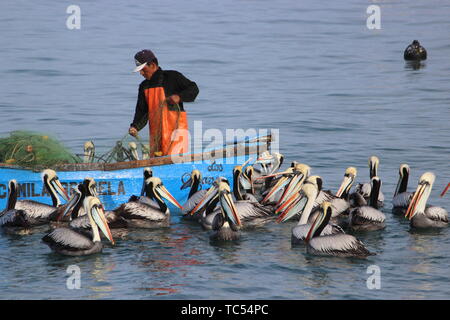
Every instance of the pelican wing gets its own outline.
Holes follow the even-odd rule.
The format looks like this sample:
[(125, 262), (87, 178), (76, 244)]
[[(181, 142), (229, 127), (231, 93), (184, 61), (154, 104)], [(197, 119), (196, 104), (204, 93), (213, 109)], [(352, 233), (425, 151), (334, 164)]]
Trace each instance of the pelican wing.
[(149, 205), (142, 202), (128, 202), (121, 205), (118, 209), (113, 211), (119, 212), (120, 216), (125, 219), (142, 219), (156, 221), (162, 221), (168, 218), (160, 209), (158, 205)]
[(309, 245), (316, 253), (320, 253), (330, 255), (334, 255), (338, 256), (343, 255), (355, 255), (359, 256), (372, 255), (366, 248), (363, 243), (351, 235), (339, 233), (341, 234), (338, 234), (316, 237), (310, 240)]
[(186, 202), (183, 206), (182, 213), (183, 215), (187, 215), (191, 210), (195, 208), (201, 200), (204, 197), (208, 190), (206, 189), (202, 189), (193, 194)]
[(82, 215), (84, 216), (79, 216), (79, 217), (73, 220), (69, 223), (69, 227), (71, 228), (78, 229), (90, 229), (91, 227), (90, 219), (89, 219), (88, 215)]
[(21, 201), (17, 201), (16, 206), (15, 204), (15, 209), (25, 211), (26, 215), (34, 219), (48, 219), (51, 213), (58, 209), (57, 208), (50, 205), (45, 204), (30, 200), (23, 200)]
[[(311, 223), (310, 223), (302, 225), (298, 225), (292, 229), (292, 236), (299, 240), (304, 240), (306, 237), (308, 233), (311, 228)], [(327, 224), (321, 233), (321, 236), (331, 235), (339, 233), (345, 233), (343, 229), (337, 225), (333, 224)]]
[(357, 216), (357, 217), (369, 222), (384, 222), (386, 218), (384, 214), (380, 211), (372, 207), (368, 206), (362, 206), (364, 207), (359, 207), (352, 210), (350, 214), (350, 219), (353, 219), (353, 217)]
[(432, 206), (427, 208), (426, 207), (425, 213), (427, 217), (433, 220), (437, 221), (441, 221), (448, 222), (448, 213), (445, 209), (441, 207)]
[(243, 220), (256, 218), (265, 217), (271, 216), (272, 212), (268, 209), (261, 205), (261, 204), (245, 200), (241, 201), (239, 201), (235, 202), (236, 209), (240, 219), (244, 219)]
[(399, 207), (406, 208), (408, 207), (414, 193), (410, 192), (404, 192), (397, 195), (393, 198), (392, 203), (393, 207)]
[(26, 228), (30, 227), (30, 226), (25, 216), (25, 212), (22, 210), (12, 209), (2, 213), (2, 215), (0, 218), (0, 226), (3, 227), (22, 227)]
[(82, 250), (91, 248), (93, 244), (91, 240), (80, 234), (68, 228), (58, 228), (49, 233), (41, 239), (46, 243), (50, 245), (56, 245), (64, 248), (70, 250)]

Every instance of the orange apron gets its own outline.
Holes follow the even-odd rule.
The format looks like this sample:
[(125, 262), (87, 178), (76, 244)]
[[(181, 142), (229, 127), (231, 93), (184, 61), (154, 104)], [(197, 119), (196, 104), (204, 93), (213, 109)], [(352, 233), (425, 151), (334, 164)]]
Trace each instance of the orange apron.
[(178, 107), (168, 105), (165, 101), (164, 87), (156, 87), (150, 88), (144, 90), (148, 108), (148, 113), (150, 140), (150, 157), (162, 156), (175, 154), (179, 154), (188, 152), (188, 136), (189, 138), (187, 116), (185, 111), (180, 112)]

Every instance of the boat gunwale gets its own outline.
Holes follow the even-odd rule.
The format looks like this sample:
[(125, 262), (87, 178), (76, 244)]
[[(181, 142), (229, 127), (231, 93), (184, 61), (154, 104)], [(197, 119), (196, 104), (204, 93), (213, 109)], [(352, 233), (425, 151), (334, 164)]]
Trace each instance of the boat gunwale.
[[(139, 160), (110, 163), (76, 163), (60, 164), (49, 167), (60, 172), (75, 171), (110, 171), (146, 167), (150, 167), (174, 164), (183, 163), (187, 163), (206, 160), (211, 160), (243, 156), (253, 154), (259, 154), (269, 149), (272, 139), (271, 135), (266, 135), (253, 140), (239, 142), (234, 144), (228, 145), (221, 149), (215, 149), (210, 151), (198, 153), (183, 154), (171, 156), (157, 157), (145, 160)], [(38, 172), (45, 168), (40, 167), (28, 168), (15, 165), (0, 163), (0, 168), (27, 170)], [(248, 145), (251, 143), (257, 145)]]

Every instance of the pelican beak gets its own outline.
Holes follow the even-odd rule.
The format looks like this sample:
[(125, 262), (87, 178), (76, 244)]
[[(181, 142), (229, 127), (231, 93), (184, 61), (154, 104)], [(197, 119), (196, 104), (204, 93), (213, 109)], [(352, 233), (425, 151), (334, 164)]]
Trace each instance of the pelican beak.
[(221, 206), (224, 213), (230, 219), (232, 223), (238, 226), (242, 225), (235, 206), (230, 194), (223, 192), (225, 193), (221, 193), (220, 198)]
[(440, 195), (440, 197), (443, 197), (446, 193), (450, 187), (450, 183), (449, 183)]
[(295, 193), (299, 191), (303, 183), (302, 184), (304, 176), (301, 172), (300, 174), (294, 176), (291, 180), (289, 184), (286, 188), (283, 194), (280, 198), (277, 204), (278, 205), (283, 204), (285, 199)]
[(75, 206), (79, 201), (81, 197), (81, 196), (78, 192), (74, 192), (72, 196), (69, 200), (64, 211), (58, 216), (57, 221), (59, 221), (67, 215)]
[(348, 176), (346, 175), (343, 180), (335, 196), (340, 198), (344, 192), (348, 187), (352, 185), (353, 181), (353, 177), (352, 176)]
[(189, 187), (191, 187), (193, 182), (192, 177), (190, 177), (187, 181), (183, 183), (183, 184), (180, 188), (180, 190), (183, 190)]
[(288, 177), (282, 177), (266, 196), (261, 202), (263, 204), (267, 202), (272, 196), (286, 185), (289, 181)]
[(93, 206), (91, 209), (91, 214), (93, 219), (107, 239), (114, 245), (115, 243), (113, 238), (109, 227), (105, 216), (103, 207), (101, 206)]
[(59, 179), (54, 179), (50, 182), (54, 188), (59, 195), (64, 198), (65, 201), (69, 201), (69, 197), (67, 192), (60, 182)]
[[(292, 202), (291, 200), (289, 205), (288, 205), (286, 210), (277, 218), (277, 222), (279, 223), (284, 222), (295, 216), (298, 212), (302, 212), (303, 211), (305, 207), (307, 202), (307, 198), (305, 197), (299, 197), (297, 196)], [(289, 201), (285, 203), (285, 204), (290, 202)]]
[(157, 189), (161, 196), (168, 200), (170, 202), (177, 207), (182, 210), (183, 208), (178, 202), (170, 193), (165, 187), (164, 185), (159, 185), (157, 188)]
[(207, 204), (211, 199), (215, 198), (218, 194), (218, 188), (214, 185), (210, 187), (204, 196), (195, 207), (191, 210), (189, 214), (192, 215), (199, 210), (201, 210), (205, 204)]
[(282, 172), (274, 173), (275, 174), (265, 175), (257, 178), (254, 180), (259, 180), (277, 176), (287, 174), (291, 174), (293, 173), (292, 168), (288, 168), (288, 169)]
[(418, 204), (424, 193), (427, 186), (427, 184), (423, 183), (425, 184), (420, 184), (417, 188), (412, 199), (411, 200), (409, 205), (405, 214), (405, 217), (411, 220), (414, 216), (416, 213), (416, 209)]

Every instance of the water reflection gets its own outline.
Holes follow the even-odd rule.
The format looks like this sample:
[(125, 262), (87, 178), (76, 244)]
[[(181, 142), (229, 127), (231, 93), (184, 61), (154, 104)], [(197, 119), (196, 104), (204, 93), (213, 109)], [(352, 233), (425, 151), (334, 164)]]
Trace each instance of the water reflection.
[(405, 69), (415, 70), (419, 70), (419, 69), (427, 67), (426, 66), (426, 64), (422, 61), (407, 61), (405, 64)]

